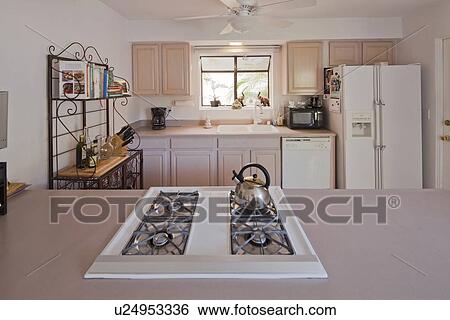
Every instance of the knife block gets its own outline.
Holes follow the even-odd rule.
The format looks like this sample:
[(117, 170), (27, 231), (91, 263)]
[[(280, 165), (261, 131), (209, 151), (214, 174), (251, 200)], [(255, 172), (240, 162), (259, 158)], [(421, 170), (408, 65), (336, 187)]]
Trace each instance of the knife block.
[(128, 148), (123, 146), (124, 141), (117, 135), (113, 135), (111, 139), (111, 143), (113, 147), (113, 156), (117, 156), (124, 157), (128, 155)]

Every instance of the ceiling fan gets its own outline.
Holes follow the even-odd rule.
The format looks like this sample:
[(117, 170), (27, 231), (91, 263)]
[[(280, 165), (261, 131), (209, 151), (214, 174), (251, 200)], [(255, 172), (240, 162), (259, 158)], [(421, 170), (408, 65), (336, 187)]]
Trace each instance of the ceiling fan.
[(240, 33), (247, 33), (256, 23), (268, 25), (278, 28), (286, 28), (293, 24), (291, 21), (269, 15), (275, 10), (289, 10), (314, 6), (317, 4), (317, 0), (273, 0), (270, 2), (259, 5), (257, 0), (219, 0), (226, 6), (227, 10), (225, 13), (216, 15), (186, 17), (176, 18), (175, 20), (183, 21), (209, 19), (214, 18), (220, 18), (227, 19), (228, 23), (220, 33), (222, 35), (228, 34), (233, 32)]

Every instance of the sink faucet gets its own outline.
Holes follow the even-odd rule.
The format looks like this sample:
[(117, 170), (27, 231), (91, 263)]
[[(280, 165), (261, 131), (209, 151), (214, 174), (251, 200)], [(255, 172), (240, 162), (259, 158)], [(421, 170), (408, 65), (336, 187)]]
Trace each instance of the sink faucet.
[[(262, 123), (262, 117), (260, 117), (264, 114), (263, 111), (262, 105), (259, 99), (255, 102), (254, 107), (254, 117), (253, 124), (257, 125)], [(259, 107), (259, 111), (258, 109)]]

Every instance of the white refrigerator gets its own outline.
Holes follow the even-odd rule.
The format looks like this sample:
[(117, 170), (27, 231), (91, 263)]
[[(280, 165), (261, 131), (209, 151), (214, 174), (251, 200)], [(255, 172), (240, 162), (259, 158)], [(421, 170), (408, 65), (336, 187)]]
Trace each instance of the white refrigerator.
[(377, 65), (375, 66), (342, 66), (326, 70), (325, 96), (327, 108), (328, 127), (337, 133), (337, 187), (341, 189), (418, 189), (422, 188), (422, 127), (421, 122), (421, 65)]

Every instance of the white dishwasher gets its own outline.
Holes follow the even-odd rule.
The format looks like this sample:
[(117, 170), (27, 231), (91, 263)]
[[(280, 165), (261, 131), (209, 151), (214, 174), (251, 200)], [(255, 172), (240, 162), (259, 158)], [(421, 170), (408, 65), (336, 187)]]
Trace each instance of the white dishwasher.
[(286, 189), (328, 189), (332, 188), (332, 181), (331, 172), (332, 161), (331, 150), (332, 152), (331, 138), (327, 137), (323, 138), (311, 138), (304, 137), (300, 138), (283, 138), (282, 145), (282, 187)]

